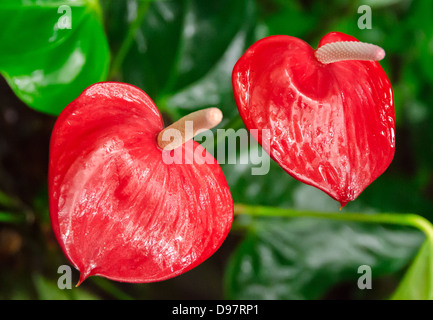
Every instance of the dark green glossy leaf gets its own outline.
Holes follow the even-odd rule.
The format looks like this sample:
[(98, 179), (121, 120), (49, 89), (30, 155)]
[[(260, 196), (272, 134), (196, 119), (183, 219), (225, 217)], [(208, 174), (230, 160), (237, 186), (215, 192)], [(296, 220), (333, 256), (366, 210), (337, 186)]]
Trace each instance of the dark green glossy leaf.
[[(431, 72), (433, 65), (433, 30), (431, 27), (431, 23), (433, 19), (432, 1), (424, 0), (414, 1), (411, 7), (406, 20), (407, 25), (412, 31), (411, 37), (409, 39), (411, 43), (415, 42), (415, 46), (412, 50), (414, 55), (408, 58), (414, 58), (412, 62), (419, 67), (421, 74), (427, 78), (430, 83), (433, 83), (433, 76)], [(401, 43), (406, 44), (406, 41), (401, 41)]]
[[(335, 285), (344, 281), (351, 284), (360, 295), (361, 290), (357, 289), (357, 282), (359, 277), (358, 268), (362, 265), (370, 266), (373, 278), (384, 276), (402, 269), (414, 255), (423, 239), (422, 233), (411, 229), (391, 228), (375, 225), (300, 218), (296, 219), (256, 219), (250, 222), (245, 239), (234, 253), (228, 267), (226, 277), (226, 296), (231, 299), (320, 299)], [(375, 284), (373, 280), (372, 290), (374, 294)], [(377, 298), (387, 298), (385, 295)]]
[(308, 12), (295, 2), (281, 1), (281, 5), (285, 5), (281, 9), (277, 10), (265, 19), (265, 24), (270, 35), (286, 35), (303, 38), (307, 34), (317, 28), (317, 25), (319, 21), (319, 17)]
[[(0, 41), (2, 48), (0, 55), (0, 72), (19, 98), (36, 110), (52, 114), (59, 114), (67, 104), (77, 97), (86, 87), (96, 82), (104, 80), (108, 71), (109, 55), (107, 41), (101, 23), (98, 3), (94, 0), (68, 1), (39, 0), (8, 0), (0, 3)], [(70, 7), (70, 17), (68, 11)]]
[[(231, 74), (233, 66), (248, 46), (254, 42), (254, 33), (256, 22), (254, 1), (249, 0), (204, 2), (199, 0), (186, 0), (182, 1), (168, 1), (152, 3), (149, 8), (123, 64), (121, 80), (134, 84), (146, 91), (157, 103), (160, 108), (171, 113), (173, 117), (209, 106), (219, 106), (227, 117), (236, 113), (231, 84)], [(139, 2), (129, 1), (130, 8), (139, 8)], [(122, 14), (134, 16), (128, 7)], [(121, 15), (118, 19), (125, 20)]]

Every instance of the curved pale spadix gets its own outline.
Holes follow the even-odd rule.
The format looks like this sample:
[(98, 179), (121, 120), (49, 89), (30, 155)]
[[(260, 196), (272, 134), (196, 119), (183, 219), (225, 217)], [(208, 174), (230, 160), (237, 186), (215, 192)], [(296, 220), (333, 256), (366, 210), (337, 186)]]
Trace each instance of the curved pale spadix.
[(329, 43), (321, 46), (316, 50), (315, 55), (319, 62), (326, 64), (342, 61), (355, 60), (374, 61), (378, 61), (382, 60), (385, 56), (385, 51), (380, 47), (376, 45), (372, 44), (354, 41), (344, 41), (340, 42)]
[[(90, 275), (100, 275), (114, 280), (130, 282), (152, 282), (170, 278), (187, 271), (201, 263), (217, 250), (229, 232), (233, 216), (233, 203), (229, 189), (220, 167), (212, 156), (194, 140), (181, 146), (176, 150), (164, 151), (157, 144), (157, 136), (163, 129), (162, 118), (156, 106), (144, 92), (131, 85), (110, 82), (95, 84), (87, 89), (61, 113), (53, 130), (50, 151), (49, 183), (50, 201), (50, 215), (54, 232), (62, 249), (71, 262), (81, 273), (80, 282)], [(174, 163), (167, 163), (162, 160), (170, 152)], [(204, 163), (195, 161), (194, 154), (202, 156)]]
[[(325, 64), (318, 60), (317, 55), (335, 57), (340, 60), (349, 52), (358, 50), (344, 50), (348, 42), (358, 42), (356, 38), (340, 33), (332, 32), (321, 39), (317, 52), (302, 40), (288, 36), (273, 36), (260, 40), (247, 50), (234, 67), (232, 78), (235, 99), (241, 116), (247, 128), (259, 130), (258, 138), (260, 143), (262, 138), (260, 132), (268, 131), (270, 135), (270, 147), (264, 148), (282, 168), (298, 180), (321, 189), (343, 205), (353, 200), (373, 181), (386, 170), (393, 158), (395, 146), (395, 127), (393, 94), (390, 82), (378, 62), (355, 60), (341, 61)], [(376, 50), (373, 56), (379, 58), (384, 54)], [(334, 53), (329, 53), (328, 48), (338, 48)], [(358, 48), (351, 44), (349, 49)], [(361, 56), (364, 60), (365, 56), (362, 51)], [(339, 42), (346, 43), (340, 47)]]
[[(166, 150), (173, 150), (180, 146), (202, 132), (211, 129), (220, 123), (222, 119), (222, 112), (217, 108), (209, 108), (196, 111), (180, 119), (163, 130), (158, 134), (157, 141), (159, 148)], [(178, 131), (176, 135), (171, 135), (172, 130)], [(190, 127), (192, 130), (185, 130)], [(167, 139), (171, 137), (173, 139)]]

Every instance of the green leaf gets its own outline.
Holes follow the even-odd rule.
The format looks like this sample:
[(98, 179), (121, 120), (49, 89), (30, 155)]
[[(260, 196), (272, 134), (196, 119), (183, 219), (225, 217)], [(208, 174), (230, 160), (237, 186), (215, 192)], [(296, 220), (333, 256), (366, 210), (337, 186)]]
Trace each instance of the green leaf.
[(433, 300), (433, 247), (431, 241), (425, 241), (411, 266), (405, 275), (402, 281), (392, 297), (395, 300)]
[[(233, 66), (248, 46), (254, 42), (256, 21), (254, 1), (250, 0), (233, 1), (229, 0), (206, 2), (198, 0), (184, 0), (182, 1), (173, 1), (155, 2), (151, 4), (123, 63), (121, 80), (138, 86), (148, 93), (157, 103), (159, 108), (170, 113), (174, 118), (198, 109), (211, 106), (219, 106), (226, 117), (237, 114), (231, 87), (231, 74)], [(119, 10), (118, 21), (128, 21), (124, 16), (130, 16), (130, 24), (135, 22), (134, 12), (140, 7), (139, 1), (129, 1), (127, 9)], [(116, 35), (127, 33), (116, 31)], [(112, 22), (113, 26), (121, 23)]]
[(433, 204), (431, 200), (423, 194), (422, 189), (413, 177), (402, 177), (394, 176), (391, 174), (385, 174), (372, 183), (360, 196), (353, 204), (357, 202), (367, 204), (378, 212), (410, 212), (415, 210), (417, 213), (426, 217), (432, 218), (433, 208)]
[(358, 6), (365, 5), (371, 6), (373, 9), (385, 7), (400, 5), (409, 6), (411, 1), (409, 0), (357, 0)]
[(301, 38), (316, 28), (319, 20), (319, 16), (309, 13), (302, 9), (300, 5), (294, 2), (281, 1), (286, 5), (283, 8), (275, 12), (265, 19), (265, 24), (267, 27), (270, 35), (287, 35)]
[[(379, 225), (302, 218), (296, 219), (266, 218), (268, 219), (255, 219), (247, 225), (248, 230), (245, 238), (231, 258), (226, 275), (226, 296), (230, 299), (319, 299), (335, 285), (344, 281), (349, 282), (355, 289), (359, 276), (358, 267), (362, 265), (371, 266), (373, 278), (390, 274), (402, 269), (414, 255), (423, 238), (422, 233), (413, 229), (384, 227)], [(361, 290), (356, 289), (355, 294), (362, 294)], [(373, 282), (372, 292), (374, 293), (375, 283)], [(385, 298), (378, 291), (379, 298)]]
[(57, 283), (53, 280), (48, 279), (39, 274), (34, 274), (33, 279), (34, 285), (40, 300), (96, 300), (99, 298), (94, 295), (81, 288), (65, 289), (62, 290), (57, 287)]
[[(99, 4), (94, 0), (69, 1), (39, 0), (8, 0), (0, 3), (0, 41), (2, 48), (0, 55), (0, 73), (6, 80), (18, 97), (31, 107), (39, 111), (51, 114), (58, 114), (89, 85), (104, 80), (108, 71), (109, 59), (108, 45), (101, 22)], [(68, 24), (63, 21), (71, 21), (70, 30)], [(67, 15), (70, 7), (70, 20)]]

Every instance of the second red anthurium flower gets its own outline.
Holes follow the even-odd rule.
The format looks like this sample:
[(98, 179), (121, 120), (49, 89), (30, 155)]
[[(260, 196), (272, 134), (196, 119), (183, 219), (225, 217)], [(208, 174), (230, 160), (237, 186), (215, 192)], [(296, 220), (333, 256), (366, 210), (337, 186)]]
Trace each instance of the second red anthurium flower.
[[(380, 47), (360, 42), (349, 35), (333, 32), (322, 38), (316, 51), (302, 40), (288, 36), (274, 36), (263, 39), (251, 46), (239, 60), (233, 70), (232, 79), (235, 99), (241, 116), (248, 129), (268, 130), (270, 137), (270, 146), (264, 148), (282, 168), (296, 179), (320, 189), (344, 205), (357, 198), (364, 189), (385, 171), (393, 159), (395, 147), (395, 123), (393, 93), (390, 82), (378, 61), (386, 55)], [(258, 142), (262, 141), (259, 133)]]

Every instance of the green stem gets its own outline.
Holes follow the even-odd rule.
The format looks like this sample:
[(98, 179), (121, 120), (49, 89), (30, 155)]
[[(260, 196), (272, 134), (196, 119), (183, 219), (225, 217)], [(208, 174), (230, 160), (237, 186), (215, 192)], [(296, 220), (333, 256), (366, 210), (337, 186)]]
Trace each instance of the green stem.
[(142, 1), (139, 6), (137, 10), (137, 14), (135, 19), (130, 25), (128, 32), (119, 49), (114, 59), (112, 64), (110, 73), (108, 79), (114, 79), (119, 73), (124, 60), (131, 47), (137, 31), (144, 19), (150, 5), (150, 1)]
[(307, 211), (301, 211), (290, 209), (272, 207), (256, 206), (250, 206), (236, 203), (234, 211), (235, 215), (243, 214), (247, 214), (251, 216), (270, 217), (305, 217), (345, 221), (351, 221), (369, 223), (389, 224), (413, 227), (419, 229), (426, 235), (427, 239), (433, 243), (433, 226), (428, 220), (418, 215), (414, 214), (385, 213), (379, 214), (347, 213), (322, 213)]

